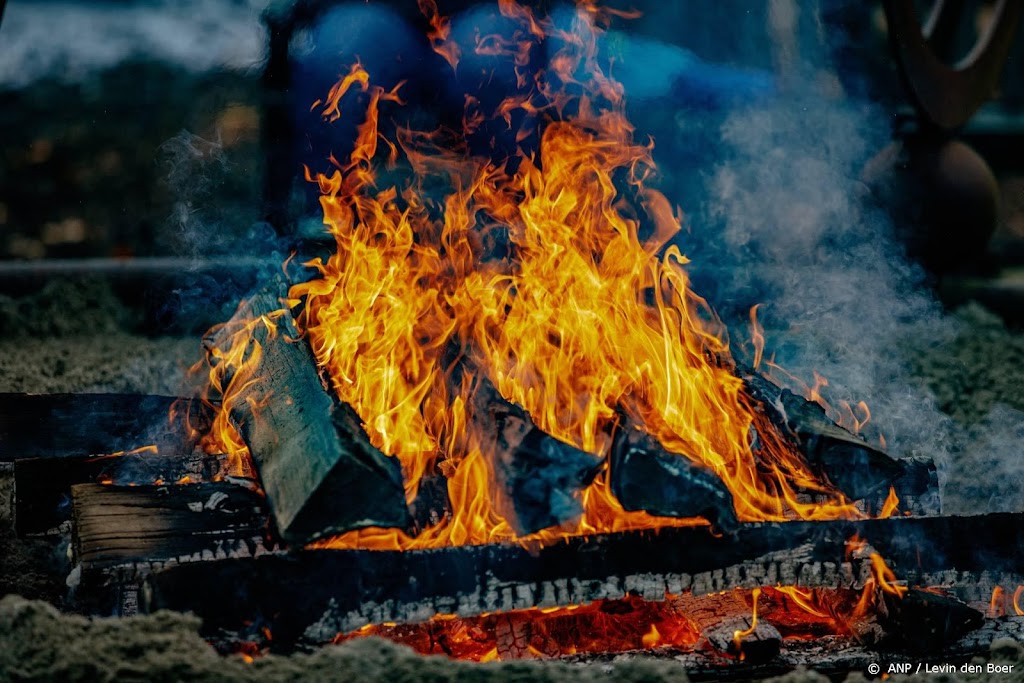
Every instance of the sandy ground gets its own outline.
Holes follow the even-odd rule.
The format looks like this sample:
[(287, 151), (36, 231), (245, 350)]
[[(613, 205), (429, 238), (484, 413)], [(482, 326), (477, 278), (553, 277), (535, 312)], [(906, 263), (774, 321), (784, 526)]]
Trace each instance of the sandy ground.
[[(194, 617), (166, 612), (124, 619), (90, 619), (62, 614), (46, 603), (10, 596), (0, 600), (0, 681), (298, 681), (460, 681), (468, 683), (490, 681), (529, 683), (611, 681), (626, 683), (686, 681), (686, 675), (674, 661), (623, 657), (609, 664), (570, 665), (558, 662), (516, 662), (481, 664), (453, 661), (440, 657), (423, 657), (406, 648), (378, 639), (361, 640), (289, 657), (265, 656), (249, 664), (239, 657), (221, 657), (198, 636), (199, 621)], [(1006, 675), (974, 674), (946, 674), (891, 677), (891, 681), (1024, 681), (1024, 649), (1013, 641), (998, 641), (991, 646), (990, 661), (1012, 664), (1016, 672)], [(824, 683), (830, 679), (812, 671), (798, 670), (770, 681)], [(865, 680), (861, 672), (847, 676), (847, 683), (859, 683)]]

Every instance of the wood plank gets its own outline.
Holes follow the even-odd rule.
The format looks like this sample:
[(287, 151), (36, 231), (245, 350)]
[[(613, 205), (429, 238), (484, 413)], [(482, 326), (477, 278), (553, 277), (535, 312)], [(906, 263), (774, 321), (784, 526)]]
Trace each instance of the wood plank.
[(783, 585), (860, 588), (871, 572), (867, 560), (846, 561), (846, 542), (856, 534), (869, 541), (902, 579), (949, 571), (1024, 573), (1024, 513), (968, 517), (744, 524), (733, 534), (715, 537), (705, 528), (677, 528), (576, 538), (537, 551), (514, 545), (473, 546), (408, 552), (318, 550), (279, 556), (177, 567), (151, 577), (148, 609), (168, 608), (197, 613), (212, 628), (232, 628), (242, 619), (274, 621), (275, 640), (321, 642), (369, 623), (420, 621), (436, 613), (470, 616), (490, 612), (585, 603), (632, 593), (653, 601), (688, 591), (701, 595), (734, 588)]
[(120, 600), (136, 592), (141, 581), (153, 570), (185, 563), (210, 561), (235, 557), (255, 557), (276, 549), (268, 528), (269, 517), (263, 496), (252, 488), (229, 482), (216, 482), (190, 485), (126, 486), (79, 484), (72, 487), (73, 532), (72, 547), (75, 566), (71, 583), (75, 585), (78, 605), (102, 612), (121, 612)]
[(186, 455), (175, 453), (157, 453), (146, 451), (120, 454), (77, 457), (20, 459), (14, 462), (14, 494), (13, 509), (16, 534), (23, 535), (51, 532), (71, 518), (71, 486), (84, 483), (111, 484), (123, 486), (178, 482), (187, 478), (190, 484), (211, 480), (221, 471), (222, 461), (216, 456), (195, 452)]
[[(2, 393), (0, 397), (0, 461), (12, 461), (24, 458), (45, 457), (71, 457), (111, 453), (155, 445), (163, 452), (191, 452), (200, 433), (208, 429), (210, 413), (202, 402), (169, 396), (119, 394), (40, 394)], [(176, 418), (171, 420), (172, 407)]]
[[(280, 535), (291, 544), (300, 545), (321, 537), (369, 526), (411, 528), (412, 522), (404, 497), (401, 467), (397, 458), (388, 457), (372, 446), (356, 413), (349, 407), (335, 400), (326, 390), (317, 371), (315, 360), (306, 340), (300, 338), (290, 312), (282, 308), (287, 286), (278, 281), (246, 302), (219, 333), (205, 341), (213, 365), (218, 362), (218, 355), (230, 347), (233, 333), (245, 335), (249, 342), (263, 348), (252, 376), (231, 406), (231, 418), (248, 446)], [(275, 334), (264, 324), (253, 325), (251, 333), (238, 332), (245, 323), (278, 311)]]

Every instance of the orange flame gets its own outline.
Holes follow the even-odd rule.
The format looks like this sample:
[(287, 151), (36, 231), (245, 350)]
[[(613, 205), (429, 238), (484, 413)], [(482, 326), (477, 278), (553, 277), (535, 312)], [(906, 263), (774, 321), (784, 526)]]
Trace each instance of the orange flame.
[(997, 617), (1004, 616), (1006, 612), (1005, 595), (1001, 586), (995, 586), (992, 592), (989, 608), (989, 616), (994, 618)]
[(1014, 611), (1017, 616), (1024, 616), (1024, 610), (1021, 609), (1019, 600), (1021, 596), (1024, 591), (1024, 585), (1018, 585), (1013, 595), (1012, 600), (1012, 604)]
[(742, 648), (742, 640), (754, 633), (758, 624), (758, 601), (761, 594), (760, 588), (755, 588), (752, 592), (753, 602), (751, 623), (749, 628), (744, 630), (735, 630), (733, 634), (733, 642), (737, 651), (740, 653), (740, 658), (743, 659), (744, 655)]
[[(728, 485), (740, 520), (833, 519), (862, 516), (841, 494), (815, 476), (799, 454), (768, 426), (734, 374), (726, 330), (709, 305), (689, 288), (685, 255), (668, 239), (680, 231), (679, 213), (648, 183), (655, 173), (651, 143), (637, 143), (625, 114), (622, 87), (603, 72), (597, 56), (601, 11), (582, 2), (573, 29), (565, 30), (510, 0), (499, 0), (499, 11), (522, 26), (513, 36), (480, 36), (474, 49), (506, 57), (520, 88), (488, 113), (471, 93), (466, 97), (465, 134), (484, 117), (525, 121), (515, 138), (536, 140), (536, 150), (502, 162), (467, 154), (464, 133), (399, 128), (392, 141), (380, 130), (381, 106), (400, 106), (399, 84), (386, 91), (357, 62), (328, 93), (321, 110), (327, 120), (339, 118), (343, 100), (360, 102), (366, 113), (350, 157), (336, 160), (332, 174), (305, 172), (319, 186), (325, 226), (337, 245), (331, 257), (307, 262), (319, 277), (291, 288), (289, 302), (302, 302), (299, 324), (336, 395), (358, 412), (375, 447), (401, 461), (407, 500), (414, 500), (424, 473), (440, 468), (447, 478), (452, 514), (414, 538), (399, 530), (363, 529), (320, 544), (335, 547), (406, 549), (515, 540), (517, 536), (496, 508), (504, 493), (496, 484), (486, 444), (494, 435), (477, 433), (470, 419), (476, 385), (485, 378), (551, 436), (601, 457), (608, 454), (611, 434), (621, 414), (659, 440), (665, 448), (710, 469)], [(260, 324), (275, 333), (272, 315), (237, 329), (230, 348), (213, 359), (210, 383), (222, 400), (212, 437), (236, 464), (246, 461), (245, 447), (225, 416), (246, 382), (257, 381), (245, 367), (261, 350), (244, 337)], [(607, 468), (579, 496), (585, 513), (578, 520), (527, 537), (546, 544), (569, 535), (706, 523), (625, 511), (610, 492)], [(450, 42), (450, 33), (431, 0), (420, 0), (436, 50)], [(531, 73), (528, 55), (542, 40), (553, 53), (547, 71)], [(760, 448), (753, 452), (751, 433), (757, 430)]]
[(897, 510), (900, 501), (892, 485), (886, 499), (883, 503), (879, 518), (885, 519), (891, 517), (893, 513)]

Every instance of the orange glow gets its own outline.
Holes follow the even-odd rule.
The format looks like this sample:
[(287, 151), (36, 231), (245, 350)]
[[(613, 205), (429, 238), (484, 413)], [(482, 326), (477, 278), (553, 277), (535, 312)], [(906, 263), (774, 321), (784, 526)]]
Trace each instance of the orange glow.
[(890, 517), (896, 511), (900, 501), (895, 491), (894, 487), (890, 487), (889, 493), (883, 504), (879, 517), (884, 519)]
[(778, 586), (774, 590), (788, 597), (799, 608), (810, 615), (822, 618), (830, 618), (829, 614), (816, 604), (816, 597), (813, 591), (809, 589), (804, 589), (794, 586)]
[[(480, 661), (508, 658), (531, 657), (545, 658), (582, 653), (614, 652), (662, 647), (688, 648), (697, 642), (699, 634), (689, 620), (673, 611), (672, 602), (650, 602), (628, 596), (622, 600), (606, 600), (563, 608), (535, 609), (465, 618), (448, 615), (437, 615), (425, 623), (368, 625), (347, 634), (339, 634), (334, 643), (374, 635), (407, 645), (424, 654), (445, 654), (453, 658)], [(502, 640), (502, 622), (522, 624), (521, 633), (526, 642), (517, 642), (518, 654)]]
[(993, 590), (990, 601), (989, 610), (989, 617), (997, 617), (1004, 616), (1006, 612), (1005, 598), (1005, 594), (1001, 586), (996, 586)]
[(890, 569), (881, 556), (877, 553), (871, 553), (870, 558), (872, 566), (872, 572), (879, 588), (885, 592), (896, 596), (902, 598), (908, 590), (907, 586), (896, 584), (897, 579), (894, 572)]
[(1012, 597), (1012, 604), (1014, 611), (1017, 616), (1024, 616), (1024, 612), (1020, 605), (1020, 598), (1024, 590), (1024, 585), (1018, 585)]
[(659, 646), (661, 642), (661, 636), (655, 624), (651, 624), (650, 631), (642, 637), (642, 643), (645, 649), (652, 649)]
[(762, 591), (759, 587), (752, 590), (752, 596), (753, 600), (751, 624), (749, 628), (745, 630), (736, 630), (733, 634), (733, 642), (737, 651), (740, 653), (741, 660), (744, 656), (742, 649), (742, 641), (756, 630), (758, 623), (758, 601)]

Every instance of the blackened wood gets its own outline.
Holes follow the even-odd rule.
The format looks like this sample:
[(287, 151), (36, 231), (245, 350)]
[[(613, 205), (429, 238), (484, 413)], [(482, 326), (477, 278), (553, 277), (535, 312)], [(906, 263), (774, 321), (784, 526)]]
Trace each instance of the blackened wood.
[(76, 605), (98, 613), (130, 614), (138, 598), (138, 585), (152, 571), (189, 562), (207, 562), (234, 557), (255, 557), (276, 549), (268, 529), (269, 517), (263, 496), (249, 488), (226, 482), (188, 485), (160, 486), (124, 486), (81, 484), (72, 487), (73, 526), (72, 545), (75, 568), (69, 581), (74, 591)]
[(192, 450), (200, 433), (209, 427), (210, 411), (202, 402), (166, 396), (120, 394), (38, 394), (0, 393), (0, 461), (11, 461), (23, 458), (80, 456), (111, 453), (155, 445), (162, 451), (184, 453)]
[(124, 454), (60, 458), (35, 458), (14, 461), (14, 508), (15, 530), (19, 535), (43, 533), (54, 529), (71, 517), (71, 487), (76, 484), (95, 483), (126, 485), (174, 483), (187, 478), (192, 484), (211, 479), (221, 470), (221, 462), (217, 457), (196, 452), (185, 455), (174, 453), (155, 453), (147, 451)]
[[(852, 500), (862, 500), (876, 493), (885, 493), (908, 472), (908, 466), (886, 454), (832, 421), (820, 405), (779, 387), (752, 371), (738, 368), (749, 396), (762, 405), (771, 422), (797, 445), (811, 467)], [(914, 468), (909, 482), (916, 492), (921, 486), (919, 468)]]
[(400, 462), (383, 454), (371, 444), (356, 413), (349, 407), (334, 400), (321, 382), (312, 352), (305, 339), (300, 339), (290, 312), (281, 303), (286, 293), (284, 284), (278, 283), (247, 301), (219, 334), (204, 341), (208, 349), (227, 348), (232, 342), (231, 334), (245, 323), (281, 310), (275, 335), (263, 324), (254, 325), (249, 344), (259, 344), (263, 350), (252, 377), (231, 407), (232, 419), (249, 448), (277, 527), (284, 539), (298, 546), (320, 537), (369, 526), (410, 528), (411, 521), (405, 500)]
[(268, 516), (263, 497), (248, 488), (227, 482), (215, 482), (206, 484), (125, 486), (79, 484), (72, 487), (74, 554), (77, 562), (86, 570), (142, 561), (160, 561), (207, 556), (225, 558), (229, 556), (228, 546), (267, 537)]
[(612, 492), (625, 509), (631, 511), (643, 510), (653, 515), (679, 518), (702, 517), (710, 521), (719, 532), (729, 533), (738, 528), (739, 523), (735, 513), (732, 496), (722, 480), (709, 469), (693, 462), (682, 455), (667, 451), (653, 438), (628, 422), (617, 431), (613, 444), (610, 467), (610, 480)]
[(418, 621), (437, 613), (469, 616), (489, 612), (585, 603), (632, 593), (653, 601), (688, 591), (701, 595), (734, 588), (787, 585), (860, 588), (871, 572), (867, 561), (846, 562), (846, 544), (855, 535), (868, 540), (901, 578), (946, 571), (1021, 571), (1024, 567), (1024, 514), (999, 514), (974, 517), (928, 518), (895, 518), (884, 520), (744, 524), (732, 535), (715, 537), (705, 528), (676, 528), (576, 538), (533, 552), (517, 545), (468, 546), (427, 551), (313, 551), (254, 559), (176, 567), (152, 576), (148, 609), (170, 608), (203, 616), (205, 628), (237, 628), (239, 620), (265, 619), (273, 623), (274, 640), (324, 642), (367, 623)]
[[(697, 627), (706, 643), (720, 652), (735, 657), (742, 657), (751, 663), (761, 663), (769, 660), (779, 653), (782, 637), (776, 628), (762, 618), (753, 625), (753, 605), (748, 603), (738, 591), (727, 591), (720, 594), (701, 596), (686, 594), (672, 599), (673, 609), (676, 613), (683, 615)], [(753, 626), (753, 630), (742, 638), (738, 643), (734, 633), (748, 631)]]
[(418, 533), (429, 527), (436, 525), (451, 514), (451, 503), (448, 491), (447, 479), (436, 466), (426, 472), (420, 480), (416, 496), (410, 505), (410, 512), (413, 522), (413, 530)]
[(885, 642), (899, 648), (922, 653), (940, 652), (970, 633), (982, 627), (985, 620), (983, 614), (953, 597), (910, 588), (901, 598), (886, 592), (880, 596), (885, 606), (879, 620), (886, 635)]
[(578, 495), (593, 479), (601, 465), (601, 459), (554, 438), (537, 427), (530, 416), (520, 407), (505, 400), (489, 382), (481, 380), (475, 391), (472, 418), (474, 430), (480, 436), (482, 449), (491, 462), (496, 477), (511, 503), (511, 510), (506, 505), (502, 512), (518, 535), (525, 535), (567, 522), (579, 516), (583, 510)]

